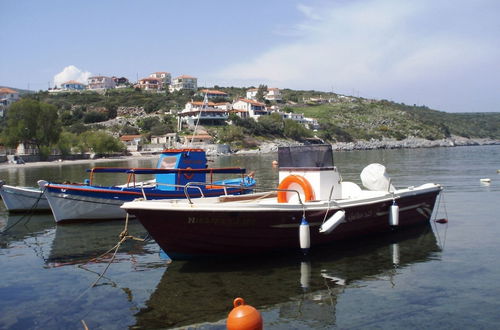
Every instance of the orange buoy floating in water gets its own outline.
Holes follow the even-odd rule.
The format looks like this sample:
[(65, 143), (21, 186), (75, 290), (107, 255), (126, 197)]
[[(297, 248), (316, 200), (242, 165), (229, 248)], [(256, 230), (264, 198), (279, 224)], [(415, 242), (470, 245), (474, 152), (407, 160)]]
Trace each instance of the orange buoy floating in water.
[(226, 324), (228, 330), (259, 330), (263, 329), (263, 321), (259, 311), (250, 305), (246, 305), (243, 298), (237, 297), (239, 298), (234, 299), (233, 304), (234, 308), (229, 314)]

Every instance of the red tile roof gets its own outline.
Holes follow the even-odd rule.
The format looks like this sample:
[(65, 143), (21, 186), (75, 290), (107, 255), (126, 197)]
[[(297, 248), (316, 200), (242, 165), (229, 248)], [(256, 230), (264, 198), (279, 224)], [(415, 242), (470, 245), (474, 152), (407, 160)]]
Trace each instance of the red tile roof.
[(212, 94), (225, 95), (229, 95), (226, 93), (221, 91), (215, 90), (204, 89), (199, 92), (203, 93)]
[(63, 85), (66, 84), (75, 84), (84, 85), (84, 84), (74, 80), (69, 80), (71, 81), (64, 82)]
[(241, 101), (252, 104), (253, 105), (261, 106), (265, 106), (265, 104), (263, 103), (252, 100), (247, 99), (243, 98), (238, 100), (239, 101)]
[(178, 78), (183, 79), (197, 79), (197, 78), (192, 76), (186, 75), (181, 75), (181, 76), (174, 78), (176, 79), (180, 79)]
[(131, 141), (138, 138), (141, 138), (141, 135), (124, 135), (120, 137), (120, 140), (123, 141)]
[(0, 88), (0, 94), (18, 94), (18, 92), (12, 89), (8, 88)]

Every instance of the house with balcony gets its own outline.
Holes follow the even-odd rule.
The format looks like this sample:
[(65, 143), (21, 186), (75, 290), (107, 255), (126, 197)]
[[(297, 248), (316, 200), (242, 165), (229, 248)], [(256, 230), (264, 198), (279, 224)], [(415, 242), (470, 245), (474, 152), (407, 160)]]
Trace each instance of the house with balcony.
[(270, 111), (268, 111), (265, 104), (254, 100), (248, 99), (240, 99), (234, 102), (232, 106), (233, 110), (231, 112), (236, 114), (242, 118), (252, 118), (256, 119), (261, 116), (270, 114)]
[(20, 99), (18, 92), (12, 89), (8, 88), (0, 88), (0, 117), (3, 117), (4, 115), (5, 110), (13, 103)]
[(172, 92), (182, 90), (191, 90), (196, 91), (197, 89), (197, 79), (198, 78), (187, 75), (181, 75), (181, 76), (174, 78), (171, 85), (170, 86), (170, 91)]
[(231, 105), (229, 102), (221, 103), (207, 102), (203, 102), (191, 101), (186, 104), (184, 109), (178, 114), (179, 120), (179, 129), (183, 122), (190, 126), (195, 126), (199, 119), (199, 124), (218, 125), (223, 124), (228, 119), (229, 115), (229, 110), (231, 109)]
[(171, 74), (167, 72), (155, 72), (149, 75), (150, 78), (154, 78), (162, 80), (164, 88), (167, 86), (171, 85), (172, 81)]
[(125, 88), (131, 85), (128, 79), (124, 77), (117, 77), (113, 76), (112, 78), (115, 83), (117, 89), (118, 88)]
[(88, 78), (88, 89), (91, 90), (101, 90), (112, 89), (116, 87), (116, 84), (113, 78), (104, 76), (94, 76)]
[(156, 78), (146, 77), (148, 78), (143, 78), (139, 80), (138, 84), (136, 86), (143, 90), (148, 91), (161, 91), (163, 88), (163, 80)]
[(268, 88), (267, 93), (264, 97), (266, 100), (273, 101), (282, 101), (282, 96), (279, 88)]
[(65, 82), (60, 85), (60, 90), (70, 92), (80, 92), (85, 90), (86, 88), (85, 84), (79, 82), (74, 80), (70, 80), (70, 81)]
[(298, 113), (275, 111), (284, 119), (288, 119), (293, 120), (300, 123), (310, 129), (317, 129), (319, 128), (319, 124), (317, 120), (313, 118), (309, 118), (305, 117), (303, 113)]

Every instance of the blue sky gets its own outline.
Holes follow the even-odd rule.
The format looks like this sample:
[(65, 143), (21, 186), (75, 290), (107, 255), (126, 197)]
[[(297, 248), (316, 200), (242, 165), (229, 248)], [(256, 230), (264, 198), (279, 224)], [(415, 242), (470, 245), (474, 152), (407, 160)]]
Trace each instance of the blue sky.
[(82, 79), (89, 75), (125, 76), (132, 81), (158, 71), (171, 72), (174, 77), (183, 74), (196, 76), (201, 86), (255, 86), (266, 83), (269, 87), (332, 91), (343, 94), (428, 106), (434, 109), (450, 112), (500, 111), (500, 2), (496, 0), (418, 0), (331, 0), (291, 1), (285, 0), (221, 1), (159, 0), (138, 1), (116, 0), (86, 1), (0, 0), (0, 85), (33, 90), (45, 89), (64, 79)]

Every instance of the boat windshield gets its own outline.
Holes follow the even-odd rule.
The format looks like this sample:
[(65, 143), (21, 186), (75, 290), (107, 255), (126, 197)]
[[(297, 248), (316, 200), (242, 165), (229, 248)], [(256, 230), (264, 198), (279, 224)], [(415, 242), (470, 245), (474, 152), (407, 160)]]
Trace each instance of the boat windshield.
[(278, 152), (278, 162), (280, 168), (286, 167), (297, 168), (315, 168), (330, 167), (334, 166), (333, 159), (333, 154), (331, 145), (306, 145), (302, 146), (279, 147)]

